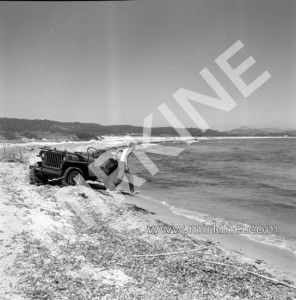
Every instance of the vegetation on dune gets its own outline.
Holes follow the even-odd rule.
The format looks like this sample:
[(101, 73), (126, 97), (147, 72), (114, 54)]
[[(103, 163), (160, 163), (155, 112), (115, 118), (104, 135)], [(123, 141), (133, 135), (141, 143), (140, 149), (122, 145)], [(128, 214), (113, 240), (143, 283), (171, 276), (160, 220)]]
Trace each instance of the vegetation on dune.
[(26, 154), (24, 149), (20, 147), (12, 146), (3, 144), (3, 145), (0, 149), (0, 161), (3, 162), (17, 162), (26, 163), (28, 160), (28, 158)]
[[(226, 255), (211, 242), (198, 241), (187, 236), (164, 236), (159, 239), (148, 240), (143, 231), (138, 229), (130, 230), (117, 230), (108, 225), (103, 216), (95, 215), (97, 223), (96, 228), (87, 228), (78, 217), (73, 220), (76, 241), (71, 242), (58, 234), (52, 233), (50, 237), (53, 242), (59, 246), (59, 253), (53, 252), (38, 240), (33, 240), (29, 235), (25, 234), (16, 238), (24, 240), (24, 252), (19, 255), (15, 263), (14, 272), (22, 270), (31, 270), (22, 274), (19, 283), (19, 289), (30, 299), (155, 299), (279, 299), (288, 292), (287, 288), (246, 273), (242, 270), (230, 268), (226, 266), (213, 265), (203, 262), (204, 259), (230, 264), (241, 267), (247, 270), (270, 276), (263, 271), (258, 271), (255, 265), (240, 263)], [(199, 251), (177, 255), (150, 257), (133, 257), (133, 254), (162, 253), (186, 249), (194, 249), (198, 247), (202, 249)], [(126, 276), (123, 284), (106, 280), (103, 273), (110, 270), (120, 272)], [(116, 209), (119, 219), (122, 214), (122, 209)], [(137, 210), (137, 214), (142, 214), (141, 210)]]

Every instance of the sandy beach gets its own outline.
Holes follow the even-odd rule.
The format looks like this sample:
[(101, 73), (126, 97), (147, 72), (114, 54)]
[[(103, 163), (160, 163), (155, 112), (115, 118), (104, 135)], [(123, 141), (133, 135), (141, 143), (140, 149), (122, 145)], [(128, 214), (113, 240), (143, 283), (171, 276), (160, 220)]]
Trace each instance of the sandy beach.
[[(225, 251), (229, 251), (234, 254), (237, 253), (239, 258), (249, 260), (254, 262), (259, 259), (266, 263), (264, 264), (260, 263), (260, 268), (267, 269), (275, 274), (278, 272), (282, 272), (282, 276), (289, 278), (291, 280), (296, 281), (296, 262), (295, 255), (288, 251), (253, 241), (251, 241), (239, 235), (204, 233), (192, 233), (191, 236), (196, 238), (205, 240), (209, 239), (223, 247)], [(134, 197), (128, 197), (124, 200), (128, 203), (134, 204), (151, 212), (155, 213), (154, 217), (163, 221), (164, 222), (173, 226), (181, 226), (202, 225), (200, 223), (172, 213), (169, 209), (160, 203), (152, 200), (148, 201), (138, 196)]]
[[(38, 143), (21, 145), (25, 152), (26, 162), (1, 162), (0, 196), (1, 202), (0, 245), (1, 271), (0, 299), (15, 299), (296, 299), (296, 289), (295, 256), (268, 246), (262, 246), (238, 236), (218, 235), (149, 234), (146, 226), (171, 225), (192, 225), (192, 221), (174, 214), (161, 204), (144, 198), (139, 195), (132, 197), (126, 197), (117, 192), (98, 190), (83, 186), (63, 187), (56, 185), (33, 186), (28, 183), (28, 166), (37, 160)], [(98, 147), (117, 147), (123, 144), (122, 140), (115, 139), (110, 141), (93, 142)], [(57, 145), (61, 148), (81, 150), (91, 143), (66, 143)]]

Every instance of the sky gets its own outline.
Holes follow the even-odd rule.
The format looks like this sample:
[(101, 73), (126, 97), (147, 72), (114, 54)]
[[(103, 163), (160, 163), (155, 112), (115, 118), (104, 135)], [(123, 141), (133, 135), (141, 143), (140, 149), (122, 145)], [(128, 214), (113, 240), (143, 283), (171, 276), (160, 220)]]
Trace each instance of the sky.
[[(105, 125), (119, 124), (142, 125), (145, 118), (153, 112), (153, 126), (169, 126), (168, 120), (158, 111), (158, 106), (165, 103), (185, 127), (197, 127), (172, 95), (181, 88), (216, 98), (216, 94), (199, 73), (206, 66), (238, 105), (229, 112), (194, 102), (193, 107), (213, 129), (230, 129), (242, 126), (257, 128), (269, 127), (296, 128), (296, 90), (295, 86), (296, 4), (295, 0), (227, 0), (161, 1), (90, 2), (0, 2), (0, 117), (7, 117), (93, 123)], [(233, 69), (251, 56), (257, 61), (241, 77), (248, 85), (267, 70), (272, 77), (246, 98), (214, 61), (239, 39), (245, 46), (228, 60)]]

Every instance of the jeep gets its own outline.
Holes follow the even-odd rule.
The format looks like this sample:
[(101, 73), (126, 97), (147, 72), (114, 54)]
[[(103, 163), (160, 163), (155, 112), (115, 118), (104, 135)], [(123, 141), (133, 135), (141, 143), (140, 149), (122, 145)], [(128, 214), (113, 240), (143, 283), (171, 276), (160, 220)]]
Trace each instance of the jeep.
[[(57, 150), (56, 148), (42, 147), (41, 150), (37, 156), (42, 159), (34, 165), (30, 165), (30, 183), (37, 185), (45, 184), (50, 180), (59, 180), (63, 186), (73, 186), (77, 184), (76, 176), (81, 175), (85, 181), (90, 180), (94, 181), (98, 180), (97, 176), (87, 167), (97, 158), (108, 150), (99, 150), (92, 147), (87, 148), (87, 152), (72, 152)], [(117, 168), (118, 164), (117, 160), (113, 158), (109, 158), (101, 167), (106, 175), (110, 175)]]

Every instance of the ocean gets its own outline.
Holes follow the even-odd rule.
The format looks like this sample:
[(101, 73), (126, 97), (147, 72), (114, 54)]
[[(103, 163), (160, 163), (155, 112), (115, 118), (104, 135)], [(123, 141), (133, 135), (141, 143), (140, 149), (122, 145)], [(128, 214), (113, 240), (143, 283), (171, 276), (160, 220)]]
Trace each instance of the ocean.
[(142, 164), (136, 159), (131, 159), (131, 168), (135, 174), (147, 180), (145, 184), (139, 188), (141, 197), (160, 202), (174, 213), (198, 222), (204, 222), (210, 225), (214, 220), (218, 223), (224, 222), (229, 225), (240, 225), (245, 228), (251, 225), (277, 225), (279, 234), (246, 234), (245, 237), (254, 240), (288, 250), (296, 254), (296, 139), (290, 138), (268, 138), (256, 139), (248, 138), (246, 139), (214, 139), (204, 140), (188, 145), (184, 143), (162, 143), (163, 146), (184, 148), (184, 150), (176, 157), (165, 155), (147, 154), (159, 170), (154, 176), (150, 175)]

